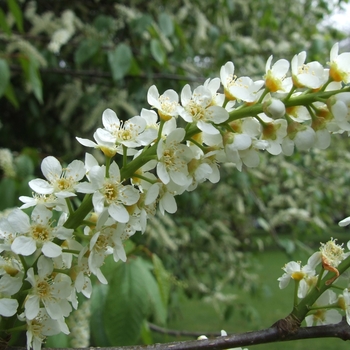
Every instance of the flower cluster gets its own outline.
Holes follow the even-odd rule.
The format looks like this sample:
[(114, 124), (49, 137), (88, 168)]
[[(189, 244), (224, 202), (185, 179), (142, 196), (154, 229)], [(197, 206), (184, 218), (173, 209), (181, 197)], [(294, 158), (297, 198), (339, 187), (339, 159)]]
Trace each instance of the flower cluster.
[[(24, 204), (0, 221), (0, 248), (4, 257), (1, 261), (1, 274), (0, 315), (5, 318), (18, 316), (27, 330), (28, 348), (39, 349), (46, 336), (61, 332), (69, 333), (65, 318), (78, 306), (77, 292), (89, 298), (92, 290), (90, 277), (94, 274), (101, 283), (108, 283), (101, 269), (107, 256), (112, 254), (115, 261), (127, 261), (123, 242), (138, 231), (144, 233), (148, 220), (157, 212), (175, 213), (177, 209), (175, 197), (187, 191), (191, 191), (207, 179), (214, 184), (220, 180), (219, 163), (232, 163), (240, 171), (243, 166), (252, 167), (259, 165), (259, 151), (265, 150), (274, 155), (282, 154), (291, 155), (296, 147), (305, 151), (312, 147), (327, 148), (330, 143), (330, 134), (350, 132), (350, 89), (347, 85), (350, 80), (350, 53), (338, 54), (337, 43), (331, 50), (329, 67), (325, 68), (318, 62), (305, 63), (306, 53), (302, 52), (294, 57), (290, 63), (283, 58), (272, 64), (272, 56), (267, 60), (264, 78), (258, 81), (234, 75), (235, 65), (230, 61), (221, 68), (220, 77), (209, 79), (193, 90), (186, 84), (180, 94), (171, 89), (161, 94), (155, 85), (149, 88), (147, 98), (152, 109), (142, 109), (139, 115), (122, 122), (113, 110), (107, 108), (102, 115), (103, 128), (96, 129), (93, 140), (76, 138), (82, 145), (100, 150), (105, 156), (105, 164), (101, 164), (88, 152), (84, 161), (76, 160), (65, 166), (52, 156), (46, 157), (40, 166), (45, 179), (35, 179), (29, 182), (34, 196), (19, 198)], [(286, 274), (279, 280), (283, 288), (291, 278), (300, 281), (300, 297), (306, 293), (315, 274), (314, 270), (317, 258), (313, 257), (303, 269), (298, 263), (291, 263), (285, 268)], [(334, 272), (337, 266), (333, 257), (327, 256), (322, 260), (323, 266)]]
[[(306, 265), (302, 266), (300, 262), (291, 261), (283, 267), (285, 273), (278, 279), (280, 288), (283, 289), (289, 284), (290, 280), (294, 280), (295, 284), (295, 305), (299, 304), (300, 300), (306, 299), (311, 296), (314, 300), (310, 305), (306, 305), (307, 313), (305, 320), (307, 326), (318, 325), (323, 325), (339, 323), (342, 319), (342, 315), (338, 310), (345, 312), (348, 324), (350, 325), (350, 301), (349, 286), (350, 282), (349, 277), (344, 275), (340, 278), (340, 273), (338, 270), (339, 265), (350, 255), (350, 251), (345, 252), (343, 245), (339, 245), (333, 238), (326, 243), (322, 243), (319, 250), (311, 255)], [(330, 287), (336, 288), (340, 293), (336, 294)], [(320, 272), (318, 275), (316, 269), (320, 264), (321, 268)], [(350, 240), (346, 246), (350, 250)], [(327, 276), (328, 272), (332, 273), (331, 277)]]

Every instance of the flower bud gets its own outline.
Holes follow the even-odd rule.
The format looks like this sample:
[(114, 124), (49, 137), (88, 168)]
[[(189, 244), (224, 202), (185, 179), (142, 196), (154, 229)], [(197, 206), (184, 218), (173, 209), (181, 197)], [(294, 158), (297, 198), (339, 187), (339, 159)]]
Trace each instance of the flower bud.
[(264, 101), (263, 109), (265, 113), (266, 114), (271, 117), (274, 118), (280, 118), (284, 116), (286, 111), (284, 103), (278, 99), (271, 98), (271, 99), (265, 102)]

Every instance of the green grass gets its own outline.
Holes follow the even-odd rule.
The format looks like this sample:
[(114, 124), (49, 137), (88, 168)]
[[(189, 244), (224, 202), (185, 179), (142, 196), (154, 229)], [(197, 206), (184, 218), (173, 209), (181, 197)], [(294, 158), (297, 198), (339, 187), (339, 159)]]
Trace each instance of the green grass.
[[(292, 308), (292, 298), (293, 286), (292, 282), (285, 290), (280, 290), (278, 286), (277, 278), (281, 276), (283, 272), (281, 268), (285, 263), (289, 261), (283, 253), (279, 252), (265, 252), (255, 256), (256, 264), (258, 268), (261, 284), (260, 290), (253, 297), (247, 293), (235, 290), (239, 297), (236, 302), (244, 301), (249, 303), (256, 311), (249, 319), (241, 316), (239, 311), (233, 314), (228, 321), (224, 321), (216, 311), (212, 305), (198, 300), (189, 300), (184, 297), (181, 301), (181, 311), (179, 315), (168, 324), (168, 328), (173, 329), (207, 333), (219, 332), (222, 328), (229, 334), (237, 333), (261, 329), (270, 327), (275, 321), (288, 315)], [(324, 350), (334, 349), (341, 350), (349, 349), (350, 343), (334, 338), (324, 338), (320, 339), (303, 340), (290, 342), (283, 342), (250, 346), (247, 349), (262, 350), (276, 350), (280, 349), (287, 350), (307, 350), (311, 349)], [(190, 339), (192, 338), (177, 338), (169, 336), (162, 336), (155, 334), (155, 342), (169, 342), (179, 340)], [(308, 258), (297, 257), (304, 260)]]

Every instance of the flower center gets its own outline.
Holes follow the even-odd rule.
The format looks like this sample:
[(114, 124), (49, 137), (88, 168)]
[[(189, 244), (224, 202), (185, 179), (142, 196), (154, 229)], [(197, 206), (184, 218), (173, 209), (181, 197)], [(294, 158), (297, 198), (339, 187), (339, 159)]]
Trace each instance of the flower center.
[(104, 185), (103, 192), (104, 196), (108, 204), (109, 204), (116, 201), (118, 199), (119, 193), (119, 185), (115, 183), (107, 183)]
[(43, 281), (38, 282), (36, 288), (37, 293), (40, 298), (45, 298), (49, 296), (50, 294), (50, 284), (45, 280), (41, 280)]
[(35, 225), (31, 228), (31, 235), (34, 240), (44, 242), (49, 240), (50, 236), (50, 229), (46, 226), (39, 224)]

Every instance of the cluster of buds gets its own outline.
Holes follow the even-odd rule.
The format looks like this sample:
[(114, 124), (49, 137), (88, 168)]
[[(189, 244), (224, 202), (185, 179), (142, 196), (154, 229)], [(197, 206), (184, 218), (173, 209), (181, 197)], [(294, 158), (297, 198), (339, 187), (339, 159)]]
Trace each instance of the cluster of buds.
[(78, 308), (77, 292), (89, 298), (92, 292), (91, 275), (95, 275), (101, 283), (108, 283), (101, 269), (107, 256), (112, 254), (115, 261), (127, 261), (124, 242), (138, 231), (143, 233), (150, 218), (159, 210), (162, 214), (177, 212), (175, 196), (194, 189), (205, 180), (215, 183), (220, 180), (219, 163), (232, 163), (240, 171), (242, 166), (253, 167), (259, 165), (259, 151), (264, 150), (274, 155), (294, 153), (294, 146), (304, 151), (314, 146), (323, 149), (329, 146), (331, 133), (350, 132), (350, 87), (346, 85), (350, 80), (350, 53), (338, 54), (338, 44), (331, 49), (329, 68), (325, 68), (318, 62), (305, 63), (306, 52), (296, 55), (290, 63), (283, 58), (272, 65), (272, 56), (267, 60), (265, 79), (254, 82), (250, 77), (235, 77), (233, 62), (228, 62), (221, 68), (220, 77), (209, 79), (193, 90), (187, 84), (182, 90), (180, 96), (172, 89), (160, 94), (155, 85), (149, 88), (147, 98), (152, 109), (142, 109), (141, 114), (123, 122), (108, 108), (102, 115), (103, 128), (96, 129), (93, 140), (76, 138), (82, 145), (101, 150), (105, 156), (105, 164), (101, 165), (90, 153), (86, 154), (85, 161), (75, 160), (63, 168), (57, 159), (51, 156), (44, 159), (41, 166), (45, 179), (33, 179), (29, 184), (33, 192), (33, 197), (19, 197), (24, 204), (0, 221), (1, 252), (0, 313), (5, 330), (11, 331), (11, 324), (20, 322), (27, 333), (27, 347), (38, 350), (46, 337), (60, 332), (69, 333), (65, 320), (73, 310)]

